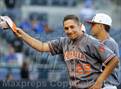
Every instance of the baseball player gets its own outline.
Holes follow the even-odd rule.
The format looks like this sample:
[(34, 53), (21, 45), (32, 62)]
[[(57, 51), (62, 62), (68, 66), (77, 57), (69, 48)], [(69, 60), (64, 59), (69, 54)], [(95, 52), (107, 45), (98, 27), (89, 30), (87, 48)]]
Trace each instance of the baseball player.
[[(63, 54), (64, 56), (64, 58), (68, 68), (69, 78), (70, 85), (71, 89), (101, 89), (105, 87), (106, 86), (103, 86), (105, 82), (104, 82), (107, 78), (112, 72), (118, 64), (119, 62), (119, 60), (117, 56), (107, 47), (101, 43), (96, 39), (94, 37), (90, 36), (83, 32), (82, 31), (79, 18), (77, 16), (73, 15), (68, 15), (66, 16), (65, 16), (63, 21), (64, 31), (66, 33), (67, 37), (62, 37), (58, 39), (53, 40), (46, 42), (39, 41), (30, 36), (21, 29), (19, 28), (15, 28), (15, 24), (13, 27), (7, 20), (7, 24), (9, 25), (3, 24), (2, 24), (1, 28), (7, 28), (6, 26), (10, 25), (9, 26), (18, 37), (23, 40), (27, 43), (32, 47), (41, 52), (49, 52), (53, 55), (59, 54)], [(103, 64), (105, 67), (105, 68), (102, 72), (101, 68)], [(114, 88), (109, 88), (112, 89)], [(12, 24), (12, 21), (11, 22)]]
[[(118, 45), (114, 39), (109, 35), (110, 28), (112, 23), (112, 20), (110, 16), (104, 13), (98, 13), (93, 17), (92, 21), (88, 22), (91, 24), (91, 31), (92, 35), (101, 41), (101, 43), (105, 44), (108, 48), (109, 47), (119, 58), (119, 49)], [(115, 69), (108, 78), (105, 82), (105, 84), (111, 84), (113, 86), (118, 86), (119, 84), (119, 77), (120, 73), (119, 75), (120, 68), (119, 70), (120, 65), (119, 63)]]

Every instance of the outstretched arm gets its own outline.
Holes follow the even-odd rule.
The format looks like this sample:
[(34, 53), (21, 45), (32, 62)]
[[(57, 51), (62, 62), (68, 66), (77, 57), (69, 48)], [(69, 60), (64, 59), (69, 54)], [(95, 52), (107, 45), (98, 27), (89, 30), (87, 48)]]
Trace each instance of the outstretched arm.
[(16, 28), (16, 32), (14, 32), (19, 38), (23, 40), (29, 45), (35, 49), (39, 51), (45, 52), (49, 52), (50, 50), (48, 43), (45, 43), (32, 37), (26, 33), (20, 28)]
[(43, 43), (43, 42), (36, 39), (30, 36), (21, 29), (16, 27), (15, 23), (7, 16), (0, 16), (0, 27), (3, 29), (7, 28), (11, 28), (12, 30), (16, 35), (17, 36), (23, 40), (29, 45), (35, 49), (39, 51), (47, 52), (51, 51), (50, 50), (48, 43)]

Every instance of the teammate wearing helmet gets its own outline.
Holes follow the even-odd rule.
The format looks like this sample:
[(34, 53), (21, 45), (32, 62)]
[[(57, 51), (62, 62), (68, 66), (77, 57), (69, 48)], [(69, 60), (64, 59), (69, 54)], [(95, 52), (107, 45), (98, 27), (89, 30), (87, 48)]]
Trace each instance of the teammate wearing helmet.
[[(106, 45), (108, 47), (119, 57), (119, 48), (117, 43), (116, 42), (109, 34), (110, 29), (112, 24), (112, 20), (110, 16), (104, 13), (98, 13), (93, 17), (92, 21), (88, 22), (91, 24), (91, 34), (96, 38), (100, 40), (101, 42), (102, 43)], [(120, 62), (115, 69), (108, 78), (105, 82), (105, 84), (112, 86), (110, 89), (112, 89), (113, 86), (118, 86), (119, 84), (119, 74), (120, 76), (119, 72)]]
[[(103, 85), (108, 76), (110, 75), (117, 65), (119, 61), (118, 57), (107, 47), (101, 43), (96, 39), (94, 37), (90, 36), (83, 32), (82, 31), (80, 21), (78, 17), (74, 15), (69, 15), (65, 16), (63, 21), (64, 31), (66, 33), (67, 37), (62, 37), (58, 39), (52, 40), (48, 42), (43, 42), (33, 38), (19, 28), (12, 28), (11, 25), (7, 24), (13, 29), (14, 29), (14, 33), (23, 40), (27, 43), (32, 47), (41, 52), (51, 52), (52, 55), (61, 54), (65, 55), (64, 56), (64, 61), (66, 62), (68, 69), (70, 83), (71, 89), (101, 89), (101, 88), (105, 89)], [(105, 65), (105, 68), (102, 72), (101, 69), (102, 65)], [(7, 26), (5, 25), (4, 25), (0, 27), (5, 28), (7, 27), (3, 27), (3, 26)], [(111, 87), (110, 89), (112, 89)]]

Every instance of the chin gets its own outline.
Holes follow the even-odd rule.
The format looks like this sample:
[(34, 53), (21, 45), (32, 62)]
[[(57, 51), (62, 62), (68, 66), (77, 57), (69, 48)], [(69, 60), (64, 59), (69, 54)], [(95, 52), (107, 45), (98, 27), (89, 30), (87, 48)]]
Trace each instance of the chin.
[(75, 35), (68, 35), (69, 39), (74, 40), (78, 37)]

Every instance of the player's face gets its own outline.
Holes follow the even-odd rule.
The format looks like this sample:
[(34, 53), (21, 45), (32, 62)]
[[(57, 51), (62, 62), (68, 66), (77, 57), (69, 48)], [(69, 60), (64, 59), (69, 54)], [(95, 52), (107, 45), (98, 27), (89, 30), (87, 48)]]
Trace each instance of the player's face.
[(97, 37), (97, 36), (100, 32), (101, 30), (99, 25), (101, 24), (99, 24), (93, 23), (95, 24), (91, 24), (91, 34), (96, 37)]
[(78, 24), (73, 20), (67, 20), (65, 21), (64, 22), (64, 30), (66, 34), (69, 38), (73, 40), (79, 37), (80, 35), (81, 33), (82, 35), (82, 32), (80, 28), (82, 28), (80, 26), (82, 25)]

